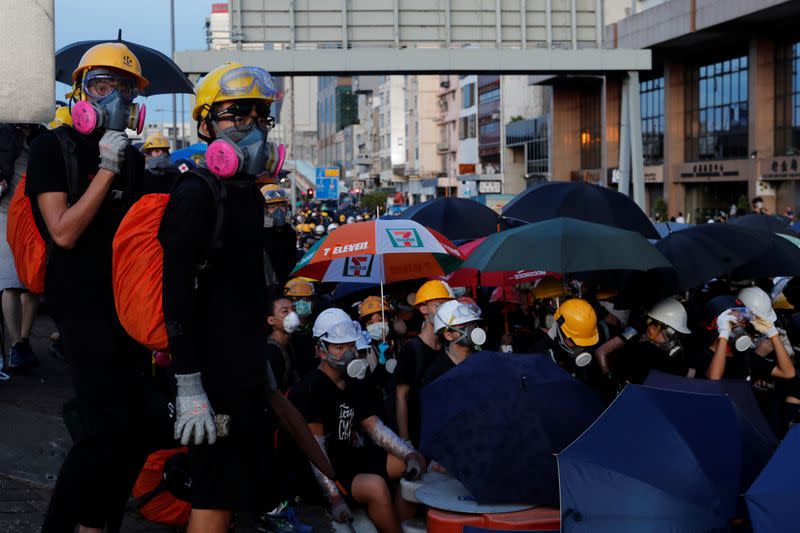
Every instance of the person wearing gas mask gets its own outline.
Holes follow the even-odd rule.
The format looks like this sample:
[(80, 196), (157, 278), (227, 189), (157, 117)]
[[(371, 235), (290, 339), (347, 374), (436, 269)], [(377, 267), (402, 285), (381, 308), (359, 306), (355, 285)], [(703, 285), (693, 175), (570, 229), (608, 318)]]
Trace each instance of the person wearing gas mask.
[(278, 297), (269, 304), (270, 314), (267, 318), (267, 322), (271, 329), (269, 334), (266, 354), (278, 386), (282, 392), (286, 392), (293, 384), (299, 381), (299, 375), (297, 369), (296, 358), (290, 342), (291, 335), (296, 331), (300, 324), (299, 318), (291, 301), (286, 298)]
[(162, 133), (154, 133), (146, 138), (142, 146), (142, 151), (145, 157), (145, 169), (146, 167), (144, 192), (149, 193), (169, 193), (171, 190), (180, 173), (176, 164), (171, 161), (170, 154), (170, 147), (169, 140)]
[[(714, 322), (717, 335), (707, 352), (712, 354), (706, 373), (706, 377), (713, 380), (726, 379), (745, 379), (757, 387), (776, 378), (788, 380), (795, 377), (795, 369), (774, 323), (776, 316), (768, 296), (760, 289), (753, 287), (741, 290), (739, 299), (727, 295), (719, 296), (709, 301), (708, 308), (711, 313), (719, 312)], [(752, 307), (745, 305), (741, 298), (747, 299)]]
[(72, 74), (74, 87), (71, 93), (72, 127), (64, 125), (38, 136), (30, 146), (26, 190), (39, 232), (49, 244), (45, 284), (49, 311), (62, 337), (66, 360), (70, 360), (82, 434), (70, 450), (63, 462), (42, 528), (44, 532), (72, 531), (77, 524), (86, 532), (98, 532), (105, 528), (118, 531), (129, 492), (146, 456), (143, 440), (143, 405), (144, 375), (150, 355), (126, 334), (117, 319), (112, 287), (112, 239), (123, 217), (135, 199), (134, 192), (144, 173), (144, 157), (130, 145), (124, 129), (141, 127), (145, 111), (132, 102), (148, 84), (137, 58), (123, 43), (100, 43), (86, 51)]
[(414, 305), (423, 318), (422, 326), (418, 335), (410, 339), (399, 351), (397, 357), (395, 400), (395, 406), (398, 432), (402, 438), (415, 444), (419, 442), (421, 422), (418, 392), (422, 385), (422, 378), (431, 363), (442, 350), (441, 340), (434, 330), (433, 323), (436, 307), (455, 298), (453, 292), (447, 283), (437, 280), (432, 280), (423, 284), (413, 297)]
[(444, 348), (431, 361), (420, 380), (420, 389), (424, 387), (452, 368), (466, 360), (474, 351), (480, 351), (487, 338), (486, 331), (480, 326), (481, 320), (481, 310), (477, 305), (470, 303), (463, 303), (458, 300), (451, 300), (439, 305), (434, 314), (434, 332), (440, 336)]
[[(209, 143), (205, 158), (207, 168), (187, 171), (172, 192), (162, 218), (158, 237), (164, 251), (163, 304), (165, 321), (177, 386), (175, 438), (188, 447), (192, 483), (191, 514), (187, 532), (228, 530), (233, 511), (261, 511), (269, 502), (268, 482), (272, 475), (270, 421), (267, 409), (267, 392), (275, 386), (266, 359), (268, 306), (263, 251), (264, 198), (259, 191), (256, 177), (264, 171), (268, 160), (267, 136), (274, 122), (268, 113), (277, 94), (270, 74), (263, 69), (228, 62), (208, 73), (196, 86), (197, 99), (191, 115), (197, 122), (198, 136)], [(227, 437), (217, 438), (214, 413), (229, 415), (231, 424)], [(207, 250), (218, 223), (222, 225), (215, 248), (209, 256)]]
[(601, 390), (604, 385), (599, 366), (594, 360), (593, 353), (593, 348), (598, 344), (600, 337), (597, 325), (597, 316), (590, 303), (580, 298), (573, 298), (561, 303), (553, 316), (554, 322), (548, 333), (551, 343), (547, 352), (553, 360), (573, 376), (594, 388)]
[(313, 334), (320, 363), (318, 367), (301, 381), (293, 390), (290, 398), (308, 421), (310, 429), (326, 452), (345, 492), (341, 492), (336, 482), (326, 477), (312, 465), (315, 476), (330, 506), (331, 515), (335, 520), (343, 522), (353, 519), (348, 502), (357, 502), (366, 505), (369, 518), (381, 533), (400, 533), (400, 523), (411, 516), (413, 510), (400, 498), (397, 490), (393, 502), (389, 485), (403, 474), (410, 479), (417, 479), (426, 470), (426, 462), (423, 456), (387, 427), (375, 413), (368, 389), (360, 378), (364, 376), (364, 361), (359, 359), (356, 351), (360, 333), (356, 325), (346, 312), (338, 308), (327, 308), (318, 316), (313, 326)]
[(265, 201), (264, 214), (264, 235), (263, 242), (266, 255), (265, 262), (269, 261), (268, 276), (269, 283), (284, 285), (296, 263), (297, 234), (289, 223), (291, 217), (289, 200), (285, 189), (275, 184), (267, 184), (260, 189)]
[(556, 278), (548, 276), (538, 280), (528, 295), (528, 305), (526, 311), (529, 317), (530, 327), (530, 334), (525, 340), (526, 346), (522, 353), (545, 353), (552, 347), (552, 340), (549, 334), (555, 323), (554, 315), (558, 308), (559, 304), (567, 294), (564, 284)]
[(616, 391), (620, 390), (628, 383), (643, 383), (651, 369), (684, 377), (693, 377), (682, 342), (682, 337), (692, 334), (687, 322), (688, 317), (684, 306), (674, 298), (666, 298), (649, 309), (646, 314), (646, 321), (641, 334), (633, 326), (629, 326), (623, 333), (611, 339), (597, 348), (595, 356), (602, 369), (616, 386)]

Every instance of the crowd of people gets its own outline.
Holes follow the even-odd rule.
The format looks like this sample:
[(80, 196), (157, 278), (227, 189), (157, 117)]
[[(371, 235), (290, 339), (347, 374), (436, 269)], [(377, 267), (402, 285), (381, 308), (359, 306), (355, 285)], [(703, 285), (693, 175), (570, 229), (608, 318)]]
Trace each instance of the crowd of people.
[[(302, 254), (341, 224), (358, 223), (374, 215), (354, 206), (337, 213), (318, 203), (292, 208), (285, 190), (275, 183), (259, 183), (275, 93), (269, 74), (258, 68), (228, 62), (198, 81), (193, 117), (200, 137), (208, 143), (225, 143), (238, 155), (235, 173), (223, 181), (206, 169), (172, 163), (167, 139), (155, 134), (134, 150), (125, 132), (101, 126), (83, 135), (63, 120), (54, 130), (20, 125), (0, 129), (16, 144), (0, 171), (6, 191), (14, 190), (23, 174), (37, 228), (49, 244), (44, 297), (61, 337), (53, 340), (73, 371), (79, 429), (59, 475), (42, 530), (46, 532), (119, 530), (132, 485), (148, 453), (160, 447), (187, 445), (191, 483), (189, 531), (227, 531), (235, 511), (265, 512), (284, 499), (325, 503), (335, 521), (349, 521), (360, 504), (381, 533), (394, 533), (417, 509), (399, 496), (398, 480), (445, 468), (419, 452), (423, 389), (482, 349), (519, 357), (543, 353), (610, 403), (627, 383), (642, 383), (653, 370), (695, 379), (742, 379), (749, 382), (764, 414), (779, 437), (800, 419), (800, 384), (793, 365), (800, 342), (800, 278), (753, 280), (737, 283), (721, 279), (646, 307), (628, 303), (613, 289), (553, 275), (509, 287), (452, 287), (443, 279), (424, 279), (336, 295), (335, 285), (290, 275)], [(163, 253), (163, 313), (169, 345), (166, 364), (131, 338), (119, 321), (112, 286), (112, 240), (131, 204), (148, 193), (170, 193), (157, 234)], [(105, 43), (89, 50), (75, 69), (73, 98), (90, 104), (102, 117), (127, 108), (148, 83), (134, 55), (121, 43)], [(6, 369), (27, 371), (36, 363), (28, 339), (39, 299), (18, 280), (11, 251), (0, 252), (2, 307), (12, 345)], [(266, 392), (278, 390), (288, 396), (337, 473), (334, 480), (307, 459), (270, 410)], [(174, 398), (174, 433), (156, 436), (148, 405), (154, 388)], [(66, 154), (59, 135), (66, 135), (75, 146)], [(231, 425), (221, 430), (219, 414), (227, 415)], [(0, 204), (7, 211), (8, 191)]]

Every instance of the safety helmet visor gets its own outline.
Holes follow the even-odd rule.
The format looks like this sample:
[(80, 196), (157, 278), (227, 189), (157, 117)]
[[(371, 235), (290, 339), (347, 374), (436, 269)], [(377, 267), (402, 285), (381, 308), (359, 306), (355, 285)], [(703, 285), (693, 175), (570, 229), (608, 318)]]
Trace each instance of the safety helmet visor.
[(130, 103), (139, 95), (139, 91), (137, 87), (137, 81), (131, 77), (123, 75), (104, 69), (94, 69), (87, 73), (82, 86), (84, 94), (94, 99), (101, 99), (110, 96), (116, 91), (123, 101)]
[(262, 98), (271, 100), (275, 99), (277, 93), (271, 76), (266, 70), (256, 67), (244, 66), (227, 71), (220, 79), (220, 94), (232, 97), (246, 95), (251, 95), (255, 98)]
[(263, 191), (263, 195), (266, 203), (270, 204), (275, 203), (284, 203), (288, 202), (288, 198), (285, 190), (281, 189), (272, 189)]
[[(222, 110), (210, 112), (210, 118), (213, 120), (229, 120), (233, 121), (235, 128), (241, 132), (249, 132), (255, 124), (264, 134), (269, 133), (273, 128), (275, 124), (274, 118), (270, 115), (270, 104), (262, 100), (253, 100), (248, 99), (233, 102)], [(255, 116), (253, 116), (253, 109), (255, 109)]]

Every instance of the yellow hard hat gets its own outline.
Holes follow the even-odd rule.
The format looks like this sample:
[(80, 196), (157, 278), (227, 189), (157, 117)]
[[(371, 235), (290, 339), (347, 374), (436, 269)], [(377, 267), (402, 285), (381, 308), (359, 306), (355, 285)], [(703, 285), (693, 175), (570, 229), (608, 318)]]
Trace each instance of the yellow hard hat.
[(794, 306), (788, 302), (783, 292), (781, 292), (773, 302), (773, 309), (778, 310), (794, 310)]
[(81, 58), (77, 67), (72, 74), (72, 80), (78, 84), (82, 83), (82, 78), (87, 70), (94, 68), (109, 68), (124, 72), (136, 79), (138, 89), (143, 90), (151, 83), (142, 76), (141, 66), (138, 59), (125, 44), (118, 42), (108, 42), (96, 45), (88, 49)]
[(287, 281), (284, 287), (284, 295), (290, 297), (310, 297), (314, 295), (315, 291), (313, 283), (307, 278), (293, 278)]
[(70, 111), (68, 106), (61, 106), (56, 109), (55, 113), (54, 118), (48, 125), (48, 129), (54, 129), (64, 124), (68, 125), (72, 125), (72, 119)]
[(268, 205), (282, 203), (288, 203), (289, 201), (285, 189), (276, 184), (266, 184), (260, 190), (262, 195), (264, 196), (265, 202)]
[(339, 220), (340, 224), (344, 224), (345, 223), (347, 218), (344, 214), (340, 214), (339, 216)]
[(276, 90), (270, 74), (266, 71), (258, 67), (251, 67), (235, 62), (228, 62), (210, 72), (199, 81), (196, 86), (196, 103), (192, 113), (193, 120), (200, 121), (205, 119), (214, 103), (220, 102), (249, 99), (263, 100), (269, 103), (274, 102), (276, 95)]
[(386, 312), (390, 312), (393, 310), (390, 304), (384, 299), (378, 296), (369, 296), (360, 303), (358, 310), (359, 316), (361, 318), (383, 311)]
[(423, 284), (417, 292), (416, 291), (414, 306), (419, 305), (434, 299), (454, 299), (455, 296), (451, 288), (445, 283), (439, 280), (432, 280)]
[(531, 293), (535, 299), (543, 299), (561, 297), (565, 296), (566, 292), (563, 283), (559, 280), (551, 276), (549, 276), (539, 280), (536, 284)]
[(162, 149), (169, 149), (170, 145), (169, 141), (166, 136), (160, 133), (154, 133), (147, 137), (142, 147), (142, 151), (146, 152), (148, 150), (161, 148)]
[(566, 301), (559, 306), (554, 315), (554, 317), (564, 335), (569, 338), (578, 346), (591, 346), (595, 344), (599, 341), (599, 333), (597, 327), (597, 317), (595, 312), (591, 305), (586, 301), (578, 298), (574, 298)]

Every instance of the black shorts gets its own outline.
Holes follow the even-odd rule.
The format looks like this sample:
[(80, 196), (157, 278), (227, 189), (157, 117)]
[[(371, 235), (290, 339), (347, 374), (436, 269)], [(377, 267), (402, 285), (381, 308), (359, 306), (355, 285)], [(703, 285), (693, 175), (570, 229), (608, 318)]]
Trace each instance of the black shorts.
[(189, 456), (192, 481), (191, 505), (195, 509), (220, 509), (236, 511), (264, 511), (274, 507), (274, 481), (272, 473), (274, 450), (272, 439), (275, 424), (267, 409), (267, 402), (263, 387), (254, 389), (229, 392), (223, 395), (209, 393), (209, 400), (216, 413), (231, 415), (230, 434), (225, 437), (219, 437), (214, 445), (189, 446)]
[(389, 484), (390, 480), (387, 468), (387, 452), (370, 441), (364, 447), (358, 448), (352, 448), (328, 449), (331, 462), (337, 475), (337, 479), (348, 492), (347, 496), (351, 498), (353, 479), (360, 474), (373, 474), (381, 476)]

